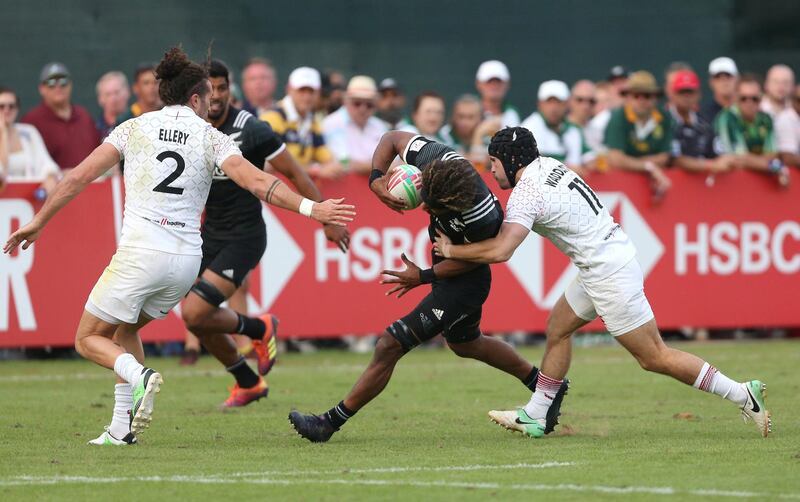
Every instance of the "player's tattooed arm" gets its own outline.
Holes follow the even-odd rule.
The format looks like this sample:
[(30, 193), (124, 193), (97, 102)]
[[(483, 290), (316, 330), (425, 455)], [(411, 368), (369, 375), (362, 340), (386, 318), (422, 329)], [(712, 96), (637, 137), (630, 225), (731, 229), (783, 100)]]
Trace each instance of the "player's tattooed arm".
[(10, 236), (3, 249), (4, 253), (9, 253), (21, 243), (23, 249), (27, 249), (39, 236), (44, 227), (54, 215), (75, 197), (90, 183), (99, 177), (120, 161), (120, 155), (117, 149), (110, 144), (104, 143), (99, 146), (85, 159), (77, 166), (66, 174), (48, 197), (44, 205), (31, 222), (19, 229)]
[(389, 131), (383, 135), (373, 155), (372, 164), (372, 171), (369, 180), (369, 184), (370, 188), (383, 203), (392, 210), (402, 213), (405, 203), (400, 199), (391, 195), (388, 191), (387, 186), (388, 179), (385, 175), (396, 156), (401, 155), (409, 141), (414, 137), (414, 134), (400, 131)]
[(434, 252), (438, 255), (443, 257), (480, 263), (498, 263), (508, 261), (518, 246), (524, 241), (530, 230), (526, 227), (517, 223), (504, 222), (496, 237), (465, 245), (453, 245), (447, 236), (437, 231), (437, 235), (434, 245)]
[(220, 166), (227, 176), (238, 185), (244, 188), (260, 199), (266, 201), (271, 205), (296, 212), (312, 218), (321, 223), (342, 226), (353, 220), (355, 215), (354, 206), (343, 204), (344, 199), (331, 199), (321, 202), (314, 202), (296, 193), (274, 176), (257, 168), (240, 155), (231, 155)]

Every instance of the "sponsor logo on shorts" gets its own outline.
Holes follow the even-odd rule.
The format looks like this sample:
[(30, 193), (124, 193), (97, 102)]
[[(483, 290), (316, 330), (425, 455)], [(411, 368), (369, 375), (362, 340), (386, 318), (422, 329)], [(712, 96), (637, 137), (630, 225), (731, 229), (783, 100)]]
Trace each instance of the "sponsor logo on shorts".
[(435, 315), (438, 320), (441, 320), (444, 314), (444, 311), (440, 309), (432, 309), (433, 314)]
[(425, 314), (421, 312), (419, 315), (423, 326), (423, 330), (427, 333), (428, 332), (430, 332), (433, 327), (433, 325), (431, 321)]
[(232, 279), (234, 275), (234, 270), (232, 269), (227, 269), (222, 271), (222, 274), (227, 277)]

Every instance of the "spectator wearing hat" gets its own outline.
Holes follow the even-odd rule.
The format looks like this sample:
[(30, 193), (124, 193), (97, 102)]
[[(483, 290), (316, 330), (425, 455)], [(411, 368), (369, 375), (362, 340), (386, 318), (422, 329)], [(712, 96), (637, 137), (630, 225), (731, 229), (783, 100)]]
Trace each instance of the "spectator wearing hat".
[(136, 100), (123, 115), (118, 118), (118, 123), (121, 123), (128, 119), (137, 117), (145, 113), (160, 110), (163, 106), (158, 92), (159, 86), (155, 73), (155, 65), (148, 63), (138, 66), (135, 71), (133, 79), (132, 90)]
[(591, 80), (579, 80), (573, 84), (570, 95), (567, 119), (582, 130), (586, 127), (594, 115), (594, 108), (596, 104), (596, 99), (595, 94), (596, 90), (596, 86)]
[(670, 115), (658, 109), (656, 104), (661, 92), (653, 75), (645, 71), (637, 71), (630, 75), (624, 92), (626, 101), (624, 106), (613, 111), (605, 132), (605, 143), (608, 149), (608, 162), (610, 166), (621, 169), (646, 173), (651, 179), (656, 196), (662, 195), (671, 187), (671, 182), (662, 170), (669, 162), (672, 143), (672, 127)]
[(612, 109), (623, 105), (623, 95), (627, 86), (628, 79), (630, 76), (630, 72), (625, 66), (617, 65), (610, 69), (609, 74), (606, 80), (611, 86), (612, 93), (610, 97), (611, 101), (609, 107)]
[(274, 103), (274, 96), (277, 86), (277, 78), (275, 70), (270, 61), (264, 58), (255, 57), (247, 61), (242, 70), (242, 90), (245, 101), (245, 109), (256, 116), (261, 116), (272, 108)]
[(286, 89), (286, 96), (276, 104), (275, 108), (261, 115), (260, 119), (269, 123), (273, 130), (281, 137), (289, 152), (311, 175), (329, 179), (341, 176), (344, 172), (341, 164), (335, 160), (325, 143), (320, 119), (315, 115), (315, 108), (320, 97), (321, 77), (316, 69), (308, 67), (300, 67), (293, 70), (289, 77)]
[(737, 83), (735, 104), (720, 112), (715, 123), (715, 129), (719, 138), (720, 149), (723, 153), (734, 154), (736, 167), (765, 172), (776, 176), (779, 183), (784, 186), (789, 183), (789, 173), (777, 154), (772, 121), (769, 115), (758, 109), (762, 96), (761, 84), (757, 77), (750, 75), (743, 75)]
[(378, 86), (379, 96), (377, 106), (376, 117), (384, 121), (390, 130), (399, 129), (410, 124), (410, 121), (404, 117), (404, 111), (406, 104), (406, 99), (405, 95), (394, 78), (384, 78)]
[(736, 64), (730, 57), (718, 57), (710, 62), (709, 67), (709, 85), (712, 91), (713, 100), (701, 108), (700, 115), (706, 122), (714, 124), (717, 116), (722, 110), (734, 104), (736, 88), (736, 84), (739, 74)]
[(4, 188), (6, 181), (40, 182), (45, 194), (49, 194), (55, 186), (60, 176), (59, 168), (50, 156), (40, 134), (33, 125), (16, 123), (20, 105), (18, 96), (12, 89), (0, 87), (0, 192)]
[(100, 136), (88, 111), (82, 107), (71, 103), (72, 81), (67, 67), (63, 63), (54, 62), (46, 64), (40, 74), (39, 92), (42, 98), (42, 102), (23, 116), (21, 122), (33, 125), (40, 132), (51, 158), (62, 169), (75, 167), (100, 144)]
[(696, 112), (700, 99), (700, 80), (696, 73), (689, 69), (681, 69), (670, 74), (669, 104), (668, 109), (672, 117), (673, 129), (673, 146), (672, 153), (675, 165), (690, 171), (713, 173), (728, 171), (732, 166), (732, 157), (728, 155), (718, 156), (716, 149), (716, 137), (713, 126), (700, 117)]
[(773, 66), (768, 70), (764, 86), (765, 95), (760, 104), (760, 109), (769, 115), (774, 121), (780, 112), (791, 107), (790, 98), (795, 85), (795, 76), (793, 70), (789, 67), (783, 64), (778, 64)]
[(514, 127), (520, 124), (520, 116), (516, 109), (505, 101), (510, 85), (510, 74), (506, 65), (499, 60), (490, 60), (482, 63), (479, 67), (476, 74), (476, 87), (481, 98), (484, 118), (498, 117), (502, 127)]
[(323, 122), (323, 131), (326, 143), (331, 150), (335, 158), (352, 171), (361, 174), (368, 175), (372, 168), (371, 162), (373, 153), (382, 136), (387, 130), (386, 124), (374, 116), (377, 99), (377, 88), (373, 79), (362, 74), (351, 78), (347, 86), (343, 106), (335, 112), (326, 117)]
[(800, 85), (797, 85), (790, 97), (791, 106), (780, 113), (775, 121), (775, 132), (777, 147), (781, 160), (787, 165), (800, 168)]
[(550, 80), (542, 83), (538, 90), (538, 111), (533, 113), (522, 122), (522, 126), (530, 130), (536, 140), (541, 155), (554, 158), (565, 164), (568, 168), (581, 172), (585, 162), (592, 159), (588, 158), (589, 151), (580, 128), (566, 119), (568, 102), (570, 97), (570, 93), (566, 83), (556, 80)]
[(110, 71), (101, 76), (96, 85), (96, 91), (98, 103), (101, 109), (101, 113), (96, 122), (96, 126), (100, 134), (101, 138), (105, 138), (117, 123), (120, 116), (125, 113), (130, 95), (130, 90), (128, 85), (128, 81), (124, 73), (117, 71)]
[(694, 71), (692, 67), (688, 63), (680, 61), (676, 61), (671, 63), (665, 70), (664, 93), (669, 102), (672, 98), (672, 94), (674, 78), (677, 73), (685, 70)]
[(399, 130), (416, 134), (420, 134), (439, 143), (445, 143), (445, 140), (439, 135), (440, 131), (444, 124), (445, 116), (445, 102), (443, 97), (437, 93), (432, 91), (425, 91), (416, 96), (413, 106), (412, 115), (412, 123), (401, 127)]

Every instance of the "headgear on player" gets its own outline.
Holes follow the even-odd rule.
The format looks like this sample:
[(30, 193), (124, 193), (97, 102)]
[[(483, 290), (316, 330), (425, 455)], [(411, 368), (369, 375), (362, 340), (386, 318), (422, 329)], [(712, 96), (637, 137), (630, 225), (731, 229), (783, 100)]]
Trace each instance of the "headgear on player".
[(533, 135), (528, 129), (521, 127), (506, 127), (494, 135), (488, 148), (489, 155), (499, 159), (507, 176), (510, 186), (514, 187), (516, 183), (516, 174), (519, 169), (526, 167), (539, 156), (537, 144)]

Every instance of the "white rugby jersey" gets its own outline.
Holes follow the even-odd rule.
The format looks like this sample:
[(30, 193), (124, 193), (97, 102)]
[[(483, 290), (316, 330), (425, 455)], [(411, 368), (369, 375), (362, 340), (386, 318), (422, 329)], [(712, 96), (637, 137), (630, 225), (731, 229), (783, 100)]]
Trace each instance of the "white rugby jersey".
[(242, 154), (234, 141), (202, 119), (190, 107), (174, 105), (131, 119), (116, 127), (104, 141), (116, 147), (124, 161), (125, 204), (123, 224), (119, 246), (135, 247), (186, 255), (201, 255), (200, 218), (208, 196), (215, 166), (220, 166), (229, 156)]
[(630, 239), (615, 221), (594, 192), (580, 177), (557, 160), (549, 157), (539, 157), (526, 168), (508, 200), (505, 221), (520, 224), (546, 238), (571, 259), (578, 269), (581, 279), (588, 282), (604, 279), (621, 268), (635, 256), (636, 250)]

